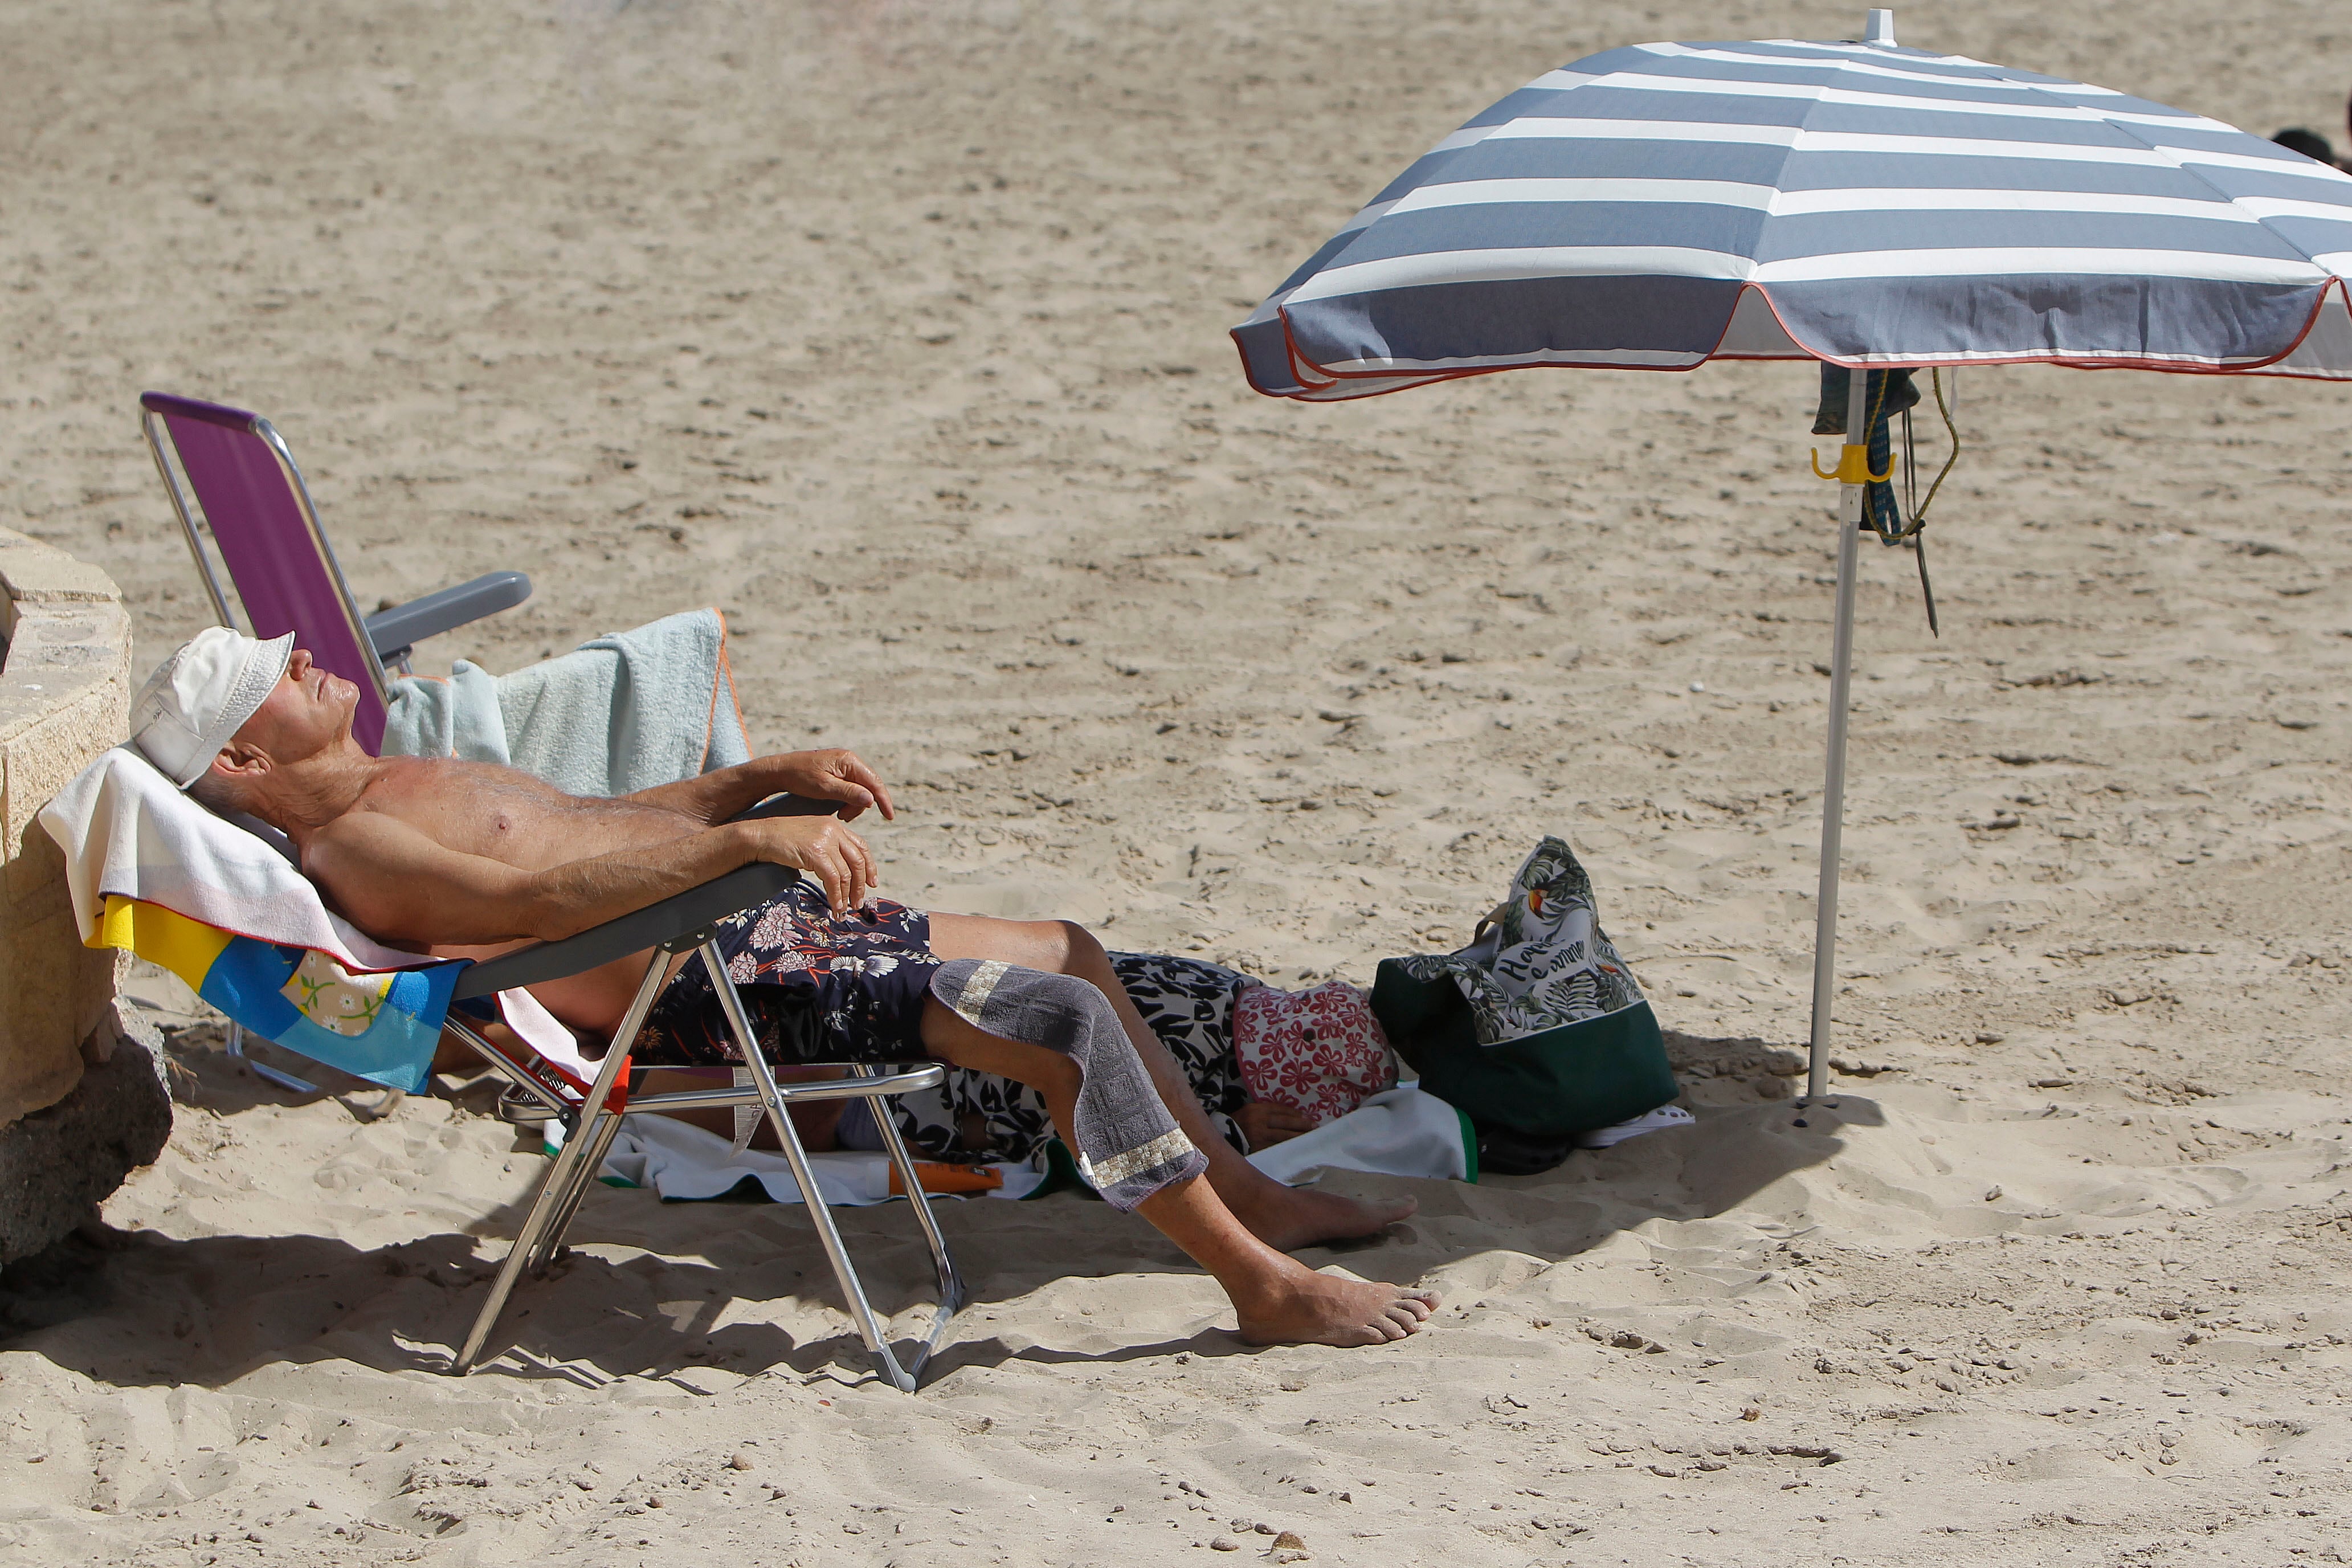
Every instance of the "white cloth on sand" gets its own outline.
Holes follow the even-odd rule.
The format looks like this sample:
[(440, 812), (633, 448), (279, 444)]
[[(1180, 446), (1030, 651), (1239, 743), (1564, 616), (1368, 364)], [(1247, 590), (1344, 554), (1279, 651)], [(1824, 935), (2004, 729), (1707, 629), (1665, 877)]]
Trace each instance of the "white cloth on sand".
[[(1456, 1108), (1409, 1082), (1368, 1099), (1345, 1116), (1248, 1156), (1260, 1172), (1291, 1185), (1310, 1182), (1328, 1171), (1349, 1171), (1430, 1179), (1463, 1180), (1467, 1173), (1467, 1130)], [(731, 1150), (729, 1139), (667, 1116), (627, 1116), (601, 1174), (606, 1181), (652, 1188), (665, 1200), (703, 1200), (729, 1194), (747, 1178), (755, 1179), (777, 1203), (801, 1201), (788, 1164), (780, 1153)], [(888, 1158), (882, 1153), (843, 1151), (811, 1155), (822, 1194), (828, 1205), (867, 1205), (890, 1200)], [(1586, 1147), (1601, 1148), (1646, 1132), (1691, 1123), (1689, 1111), (1668, 1107), (1586, 1135)], [(1024, 1198), (1044, 1180), (1045, 1171), (1022, 1163), (997, 1164), (1005, 1184), (987, 1196)], [(550, 1150), (561, 1146), (560, 1129), (551, 1125)]]
[[(599, 1175), (607, 1182), (651, 1188), (664, 1200), (688, 1201), (719, 1198), (748, 1179), (757, 1181), (773, 1202), (801, 1203), (800, 1191), (783, 1154), (753, 1150), (734, 1151), (727, 1138), (667, 1115), (626, 1115)], [(889, 1157), (880, 1152), (827, 1152), (810, 1155), (822, 1197), (828, 1206), (873, 1205), (891, 1200)], [(1024, 1198), (1045, 1179), (1045, 1173), (1024, 1164), (999, 1164), (1004, 1184), (986, 1196)], [(550, 1152), (562, 1145), (561, 1124), (549, 1123), (545, 1136)]]
[[(1462, 1121), (1454, 1107), (1408, 1084), (1373, 1097), (1348, 1115), (1249, 1157), (1265, 1173), (1289, 1184), (1308, 1181), (1328, 1169), (1420, 1177), (1462, 1179), (1467, 1170)], [(651, 1187), (665, 1200), (708, 1199), (731, 1192), (747, 1177), (757, 1180), (775, 1202), (798, 1202), (799, 1191), (781, 1153), (731, 1150), (729, 1139), (666, 1116), (626, 1116), (601, 1174), (606, 1181)], [(842, 1152), (812, 1154), (822, 1195), (828, 1205), (867, 1205), (889, 1200), (887, 1157), (882, 1153)], [(1005, 1184), (987, 1196), (1024, 1198), (1045, 1178), (1041, 1163), (997, 1164)], [(551, 1148), (560, 1147), (560, 1131), (551, 1124)]]
[(667, 616), (631, 631), (598, 637), (573, 651), (503, 677), (493, 677), (469, 661), (457, 660), (449, 678), (395, 678), (382, 750), (385, 754), (446, 756), (512, 765), (573, 795), (607, 797), (678, 781), (751, 759), (731, 673), (724, 618), (709, 607)]
[(1622, 1122), (1592, 1130), (1579, 1135), (1576, 1141), (1579, 1148), (1592, 1150), (1608, 1149), (1626, 1141), (1651, 1132), (1695, 1123), (1696, 1118), (1690, 1110), (1670, 1104), (1659, 1107)]
[(1267, 1175), (1292, 1185), (1309, 1181), (1325, 1171), (1338, 1170), (1435, 1179), (1465, 1179), (1468, 1170), (1467, 1127), (1455, 1107), (1409, 1082), (1365, 1099), (1355, 1110), (1297, 1136), (1248, 1155), (1251, 1163)]

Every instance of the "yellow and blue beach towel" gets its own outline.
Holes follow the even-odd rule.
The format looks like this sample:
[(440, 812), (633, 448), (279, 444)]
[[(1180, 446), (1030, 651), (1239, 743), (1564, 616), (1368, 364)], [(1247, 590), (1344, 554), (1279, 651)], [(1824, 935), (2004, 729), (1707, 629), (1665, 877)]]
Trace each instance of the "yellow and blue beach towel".
[(327, 952), (226, 932), (160, 905), (110, 893), (86, 945), (128, 951), (176, 974), (208, 1003), (247, 1029), (289, 1050), (362, 1079), (413, 1093), (424, 1089), (462, 960), (389, 972), (353, 973)]
[(404, 1091), (423, 1089), (463, 961), (439, 960), (378, 943), (330, 911), (282, 844), (205, 812), (131, 749), (123, 745), (102, 754), (40, 809), (39, 820), (64, 854), (68, 893), (86, 945), (129, 951), (175, 973), (207, 1002), (248, 1030), (310, 1058)]

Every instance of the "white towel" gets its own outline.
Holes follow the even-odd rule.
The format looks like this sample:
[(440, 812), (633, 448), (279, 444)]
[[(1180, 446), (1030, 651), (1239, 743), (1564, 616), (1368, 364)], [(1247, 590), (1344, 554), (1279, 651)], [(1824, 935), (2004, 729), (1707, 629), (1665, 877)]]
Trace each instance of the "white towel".
[[(665, 1201), (698, 1201), (727, 1195), (747, 1178), (757, 1181), (772, 1202), (802, 1202), (800, 1191), (782, 1153), (730, 1149), (728, 1139), (674, 1118), (658, 1115), (626, 1115), (599, 1175), (605, 1182), (651, 1188)], [(880, 1152), (827, 1152), (808, 1156), (823, 1198), (828, 1206), (864, 1205), (891, 1201), (889, 1157)], [(1024, 1198), (1044, 1180), (1045, 1171), (1024, 1164), (994, 1165), (1004, 1184), (983, 1195), (1011, 1199)], [(562, 1125), (549, 1123), (544, 1137), (550, 1152), (562, 1148)]]
[[(1296, 1184), (1334, 1169), (1439, 1179), (1463, 1179), (1468, 1168), (1462, 1117), (1454, 1106), (1409, 1084), (1370, 1098), (1354, 1111), (1250, 1157), (1253, 1164), (1277, 1180)], [(773, 1202), (793, 1203), (801, 1197), (782, 1154), (732, 1148), (728, 1139), (671, 1117), (632, 1114), (625, 1119), (600, 1174), (608, 1183), (651, 1188), (665, 1201), (693, 1201), (723, 1196), (748, 1178), (757, 1181)], [(828, 1152), (810, 1155), (823, 1197), (831, 1205), (875, 1204), (889, 1200), (887, 1156), (879, 1152)], [(1045, 1179), (1043, 1157), (1031, 1163), (998, 1163), (1005, 1184), (987, 1196), (1024, 1199)], [(550, 1153), (562, 1146), (562, 1127), (550, 1123), (544, 1135)]]
[(1437, 1179), (1464, 1180), (1468, 1169), (1468, 1130), (1455, 1107), (1410, 1082), (1368, 1098), (1351, 1111), (1297, 1137), (1272, 1145), (1247, 1157), (1253, 1165), (1276, 1180), (1295, 1185), (1310, 1180), (1327, 1169)]
[[(86, 936), (98, 929), (108, 894), (151, 903), (236, 935), (323, 952), (354, 973), (392, 971), (448, 962), (379, 943), (327, 909), (315, 886), (299, 870), (282, 837), (257, 821), (248, 828), (222, 820), (189, 798), (134, 750), (124, 744), (104, 753), (71, 781), (37, 816), (63, 852), (78, 928)], [(528, 1044), (580, 1069), (577, 1048), (569, 1032), (525, 992), (509, 991), (497, 998), (506, 1021)]]
[(1577, 1137), (1577, 1147), (1588, 1150), (1606, 1150), (1627, 1141), (1658, 1131), (1695, 1124), (1696, 1119), (1691, 1111), (1670, 1103), (1622, 1122), (1584, 1132)]
[(394, 970), (438, 961), (380, 944), (327, 909), (314, 888), (280, 849), (260, 835), (223, 821), (186, 796), (141, 755), (126, 745), (111, 749), (75, 777), (39, 814), (39, 820), (65, 853), (69, 892), (79, 930), (86, 935), (97, 929), (110, 893), (158, 905), (224, 931), (324, 952), (354, 972)]

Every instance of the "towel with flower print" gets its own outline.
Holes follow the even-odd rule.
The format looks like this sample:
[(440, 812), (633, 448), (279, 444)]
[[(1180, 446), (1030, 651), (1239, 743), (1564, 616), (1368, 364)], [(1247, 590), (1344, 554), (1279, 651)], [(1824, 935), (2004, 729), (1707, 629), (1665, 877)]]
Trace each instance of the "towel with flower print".
[(374, 973), (349, 969), (327, 952), (233, 933), (199, 922), (164, 906), (110, 893), (87, 945), (127, 950), (179, 975), (201, 998), (251, 1031), (299, 1054), (366, 1079), (413, 1093), (424, 1089), (462, 961)]
[(1361, 989), (1334, 979), (1296, 993), (1263, 984), (1245, 985), (1235, 999), (1233, 1011), (1233, 1034), (1239, 1071), (1253, 1098), (1286, 1105), (1317, 1127), (1353, 1110), (1364, 1099), (1394, 1086), (1397, 1075), (1389, 1043)]

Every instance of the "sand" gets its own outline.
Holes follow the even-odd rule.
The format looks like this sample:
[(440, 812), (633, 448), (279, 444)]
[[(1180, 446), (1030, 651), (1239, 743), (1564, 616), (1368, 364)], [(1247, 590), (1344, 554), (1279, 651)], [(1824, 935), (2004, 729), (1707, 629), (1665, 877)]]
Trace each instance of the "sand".
[[(1801, 366), (1514, 375), (1344, 408), (1293, 408), (1246, 391), (1223, 331), (1390, 174), (1472, 111), (1546, 68), (1628, 40), (1848, 31), (1848, 7), (984, 3), (255, 5), (16, 5), (0, 108), (5, 520), (116, 574), (151, 663), (206, 617), (131, 412), (146, 386), (222, 397), (279, 422), (371, 605), (512, 565), (539, 585), (528, 608), (429, 648), (503, 668), (687, 605), (724, 607), (758, 738), (853, 744), (900, 785), (901, 823), (875, 836), (896, 894), (949, 909), (1085, 918), (1115, 944), (1206, 953), (1286, 982), (1460, 942), (1538, 835), (1571, 837), (1674, 1037), (1696, 1126), (1478, 1187), (1335, 1178), (1342, 1191), (1412, 1190), (1423, 1213), (1383, 1243), (1307, 1259), (1446, 1293), (1429, 1332), (1383, 1352), (1244, 1349), (1213, 1286), (1143, 1226), (1077, 1200), (950, 1205), (946, 1221), (978, 1298), (919, 1397), (874, 1385), (799, 1211), (595, 1193), (560, 1280), (522, 1292), (507, 1356), (467, 1382), (438, 1376), (539, 1169), (475, 1099), (290, 1098), (235, 1073), (202, 1028), (179, 1037), (184, 1103), (170, 1151), (106, 1206), (108, 1228), (8, 1279), (0, 1354), (0, 1547), (27, 1563), (639, 1563), (691, 1552), (756, 1564), (1147, 1563), (1264, 1557), (1289, 1530), (1317, 1563), (2288, 1563), (2352, 1552), (2347, 952), (2347, 393), (2328, 386), (2013, 370), (1962, 378), (1967, 454), (1936, 532), (1944, 637), (1927, 637), (1906, 558), (1864, 544), (1836, 1110), (1797, 1128), (1788, 1098), (1805, 1024), (1833, 494), (1803, 472), (1811, 382)], [(2340, 128), (2347, 37), (2319, 6), (2149, 0), (2127, 12), (2006, 3), (1901, 13), (1905, 39), (2108, 83), (2250, 125)], [(920, 1322), (927, 1267), (898, 1206), (848, 1219), (879, 1301)]]

